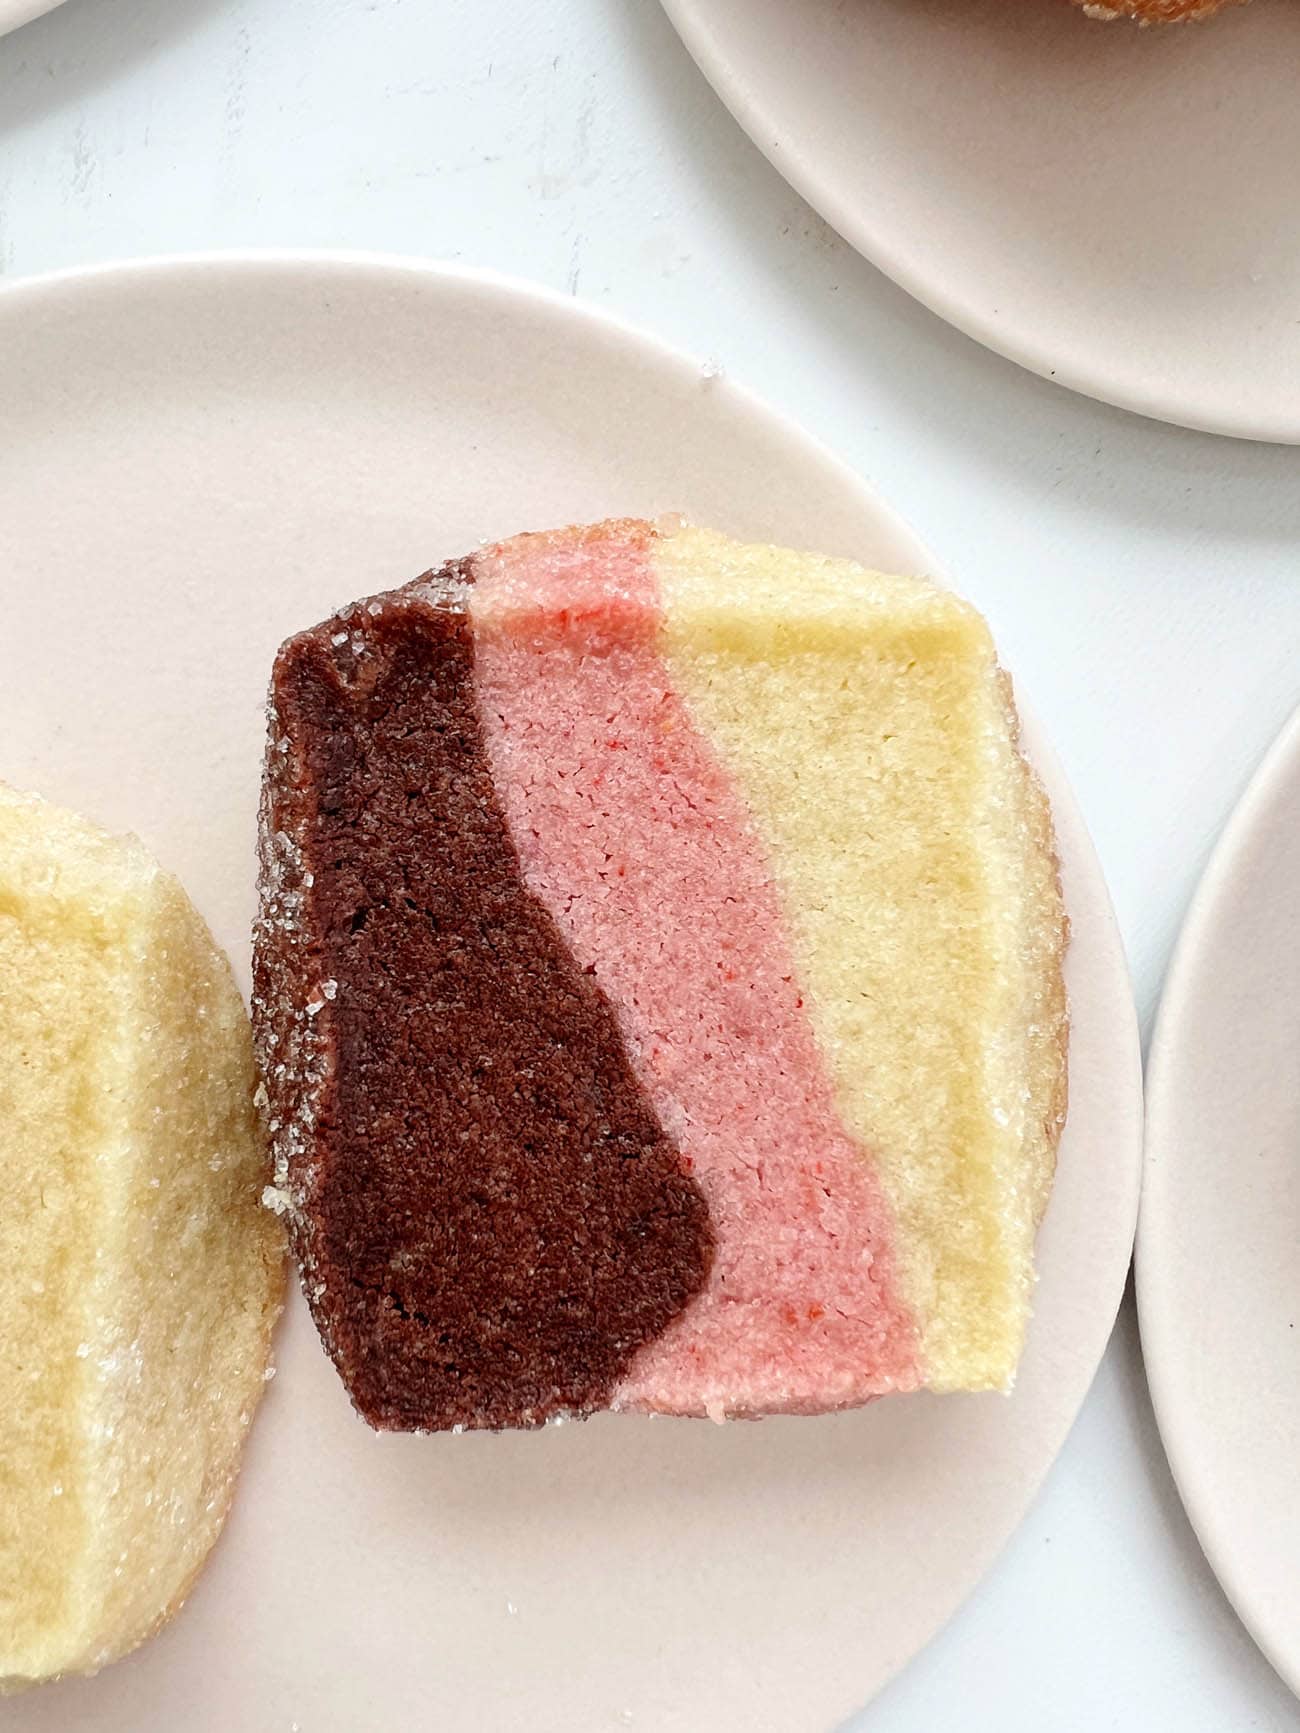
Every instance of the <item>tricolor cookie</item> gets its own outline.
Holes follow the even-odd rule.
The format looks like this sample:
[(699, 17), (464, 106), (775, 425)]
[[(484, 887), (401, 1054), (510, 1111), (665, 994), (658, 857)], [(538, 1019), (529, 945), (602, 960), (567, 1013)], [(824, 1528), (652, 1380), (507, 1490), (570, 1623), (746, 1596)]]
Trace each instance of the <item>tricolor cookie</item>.
[(254, 1017), (277, 1169), (270, 1200), (290, 1221), (316, 1323), (361, 1414), (386, 1429), (529, 1425), (607, 1407), (712, 1416), (827, 1412), (891, 1391), (1007, 1387), (1028, 1320), (1034, 1233), (1048, 1194), (1065, 1099), (1064, 924), (1045, 797), (1020, 755), (1009, 689), (979, 616), (931, 585), (677, 526), (618, 521), (504, 542), (343, 612), (286, 643), (275, 664), (262, 821), (262, 904), (256, 933)]

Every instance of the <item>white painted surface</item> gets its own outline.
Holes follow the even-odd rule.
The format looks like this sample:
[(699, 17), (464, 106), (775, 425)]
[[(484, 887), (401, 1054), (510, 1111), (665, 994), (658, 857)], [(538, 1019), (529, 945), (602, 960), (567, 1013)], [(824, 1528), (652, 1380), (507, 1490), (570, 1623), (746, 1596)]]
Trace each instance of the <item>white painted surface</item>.
[[(346, 245), (420, 252), (515, 271), (606, 304), (726, 369), (808, 426), (881, 488), (989, 617), (1062, 758), (1093, 829), (1128, 940), (1144, 1013), (1155, 1000), (1169, 946), (1215, 833), (1300, 691), (1300, 460), (1295, 452), (1176, 431), (1074, 397), (987, 353), (911, 303), (814, 219), (725, 115), (652, 0), (74, 0), (0, 42), (0, 268), (10, 275), (141, 252), (248, 245)], [(1126, 1321), (1044, 1494), (997, 1569), (943, 1636), (860, 1719), (870, 1733), (1138, 1730), (1161, 1733), (1300, 1728), (1300, 1711), (1236, 1624), (1208, 1574), (1177, 1505), (1153, 1430), (1132, 1326)]]

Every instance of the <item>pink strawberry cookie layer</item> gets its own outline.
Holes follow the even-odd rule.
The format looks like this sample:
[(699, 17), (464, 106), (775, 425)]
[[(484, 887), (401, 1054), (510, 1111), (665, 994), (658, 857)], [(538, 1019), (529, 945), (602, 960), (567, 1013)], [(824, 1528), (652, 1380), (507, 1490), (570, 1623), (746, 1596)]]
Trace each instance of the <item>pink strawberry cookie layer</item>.
[(649, 526), (628, 523), (509, 542), (481, 556), (473, 598), (479, 700), (489, 753), (527, 882), (612, 1001), (641, 1083), (709, 1203), (718, 1249), (709, 1283), (675, 1323), (638, 1353), (614, 1400), (618, 1407), (699, 1414), (824, 1411), (919, 1383), (914, 1332), (892, 1276), (891, 1218), (867, 1156), (840, 1124), (803, 1004), (768, 863), (738, 795), (676, 695), (659, 644), (661, 612)]

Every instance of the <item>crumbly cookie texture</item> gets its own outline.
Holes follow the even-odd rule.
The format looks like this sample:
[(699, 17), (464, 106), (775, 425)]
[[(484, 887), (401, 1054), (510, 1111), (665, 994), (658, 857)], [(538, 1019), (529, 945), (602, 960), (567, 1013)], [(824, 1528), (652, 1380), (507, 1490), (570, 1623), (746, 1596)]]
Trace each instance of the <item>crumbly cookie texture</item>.
[(1089, 17), (1105, 21), (1123, 18), (1132, 20), (1142, 26), (1186, 22), (1205, 19), (1228, 6), (1242, 4), (1245, 0), (1120, 0), (1112, 6), (1099, 0), (1077, 0)]
[(267, 1082), (277, 1174), (271, 1198), (290, 1223), (318, 1327), (359, 1411), (377, 1427), (416, 1429), (519, 1426), (606, 1407), (708, 1417), (827, 1412), (895, 1391), (1007, 1388), (1016, 1368), (1031, 1303), (1034, 1234), (1046, 1202), (1065, 1105), (1064, 921), (1047, 800), (1021, 753), (1011, 692), (979, 615), (930, 583), (663, 522), (623, 520), (515, 538), (347, 609), (286, 643), (275, 663), (262, 820), (262, 901), (255, 946), (254, 1023)]
[(258, 1201), (266, 1177), (249, 1024), (227, 962), (180, 885), (133, 839), (112, 837), (72, 813), (0, 785), (0, 1163), (5, 1195), (0, 1242), (0, 1689), (100, 1667), (136, 1646), (177, 1608), (222, 1527), (242, 1442), (267, 1378), (270, 1333), (283, 1296), (282, 1231)]

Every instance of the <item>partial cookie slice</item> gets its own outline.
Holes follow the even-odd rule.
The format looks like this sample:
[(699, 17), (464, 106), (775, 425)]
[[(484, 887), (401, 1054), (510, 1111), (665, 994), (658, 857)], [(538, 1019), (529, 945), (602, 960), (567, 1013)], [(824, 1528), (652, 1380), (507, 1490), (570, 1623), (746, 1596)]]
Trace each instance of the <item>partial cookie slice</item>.
[(1020, 752), (1010, 689), (982, 620), (960, 600), (924, 582), (663, 522), (621, 521), (515, 538), (343, 612), (282, 647), (273, 677), (253, 1013), (271, 1101), (277, 1180), (318, 1326), (359, 1410), (376, 1426), (401, 1428), (527, 1425), (606, 1407), (713, 1416), (827, 1412), (894, 1391), (1007, 1388), (1029, 1318), (1035, 1231), (1048, 1196), (1065, 1103), (1064, 921), (1046, 798)]
[(75, 815), (0, 785), (0, 1439), (0, 1689), (100, 1667), (140, 1643), (178, 1606), (219, 1531), (230, 1499), (239, 1450), (266, 1378), (271, 1330), (282, 1300), (283, 1262), (279, 1225), (259, 1205), (266, 1158), (253, 1100), (256, 1082), (247, 1017), (228, 965), (181, 887), (132, 839), (115, 839)]
[(1142, 26), (1196, 21), (1207, 18), (1227, 5), (1239, 4), (1242, 0), (1076, 0), (1090, 16), (1101, 20), (1130, 19)]

